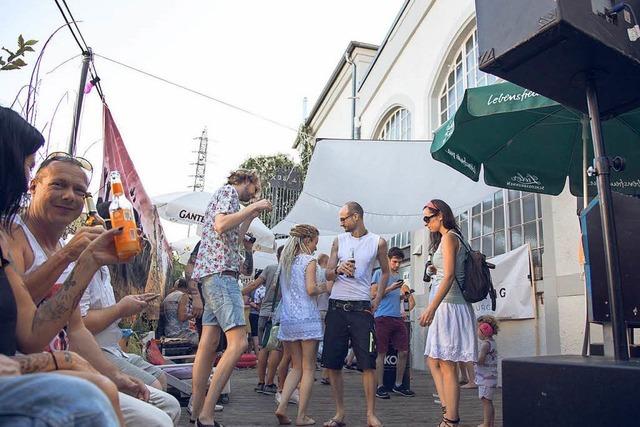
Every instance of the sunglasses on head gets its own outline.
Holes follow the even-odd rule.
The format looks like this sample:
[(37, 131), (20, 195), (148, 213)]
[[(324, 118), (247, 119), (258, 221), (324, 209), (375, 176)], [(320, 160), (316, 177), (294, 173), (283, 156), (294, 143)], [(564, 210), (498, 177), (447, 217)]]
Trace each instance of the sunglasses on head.
[(91, 174), (93, 173), (93, 168), (91, 163), (86, 159), (82, 157), (77, 157), (65, 152), (53, 152), (48, 155), (39, 167), (38, 170), (42, 169), (54, 161), (67, 161), (77, 165)]

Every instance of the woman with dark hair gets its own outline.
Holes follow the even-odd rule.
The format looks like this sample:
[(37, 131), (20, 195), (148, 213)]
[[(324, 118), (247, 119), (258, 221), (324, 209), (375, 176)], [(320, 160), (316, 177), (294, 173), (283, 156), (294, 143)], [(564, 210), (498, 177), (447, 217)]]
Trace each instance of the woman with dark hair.
[[(37, 419), (48, 418), (54, 423), (57, 416), (64, 416), (65, 422), (72, 420), (78, 425), (114, 426), (124, 422), (119, 408), (117, 388), (111, 381), (99, 374), (80, 356), (71, 352), (56, 351), (49, 353), (39, 353), (66, 324), (90, 280), (100, 266), (117, 262), (112, 238), (121, 231), (117, 230), (102, 233), (89, 244), (77, 261), (76, 266), (58, 293), (37, 308), (21, 278), (5, 258), (7, 243), (7, 234), (12, 232), (11, 225), (14, 217), (19, 212), (35, 160), (35, 154), (44, 142), (42, 135), (15, 112), (7, 108), (0, 107), (0, 354), (16, 362), (16, 371), (0, 371), (0, 423), (22, 423), (31, 418)], [(88, 380), (100, 388), (110, 400), (110, 404), (95, 386), (68, 388), (72, 381), (64, 378), (58, 380), (59, 387), (53, 387), (56, 377), (33, 376), (33, 385), (29, 389), (30, 377), (24, 377), (14, 386), (15, 375), (28, 374), (51, 371)], [(11, 390), (16, 387), (25, 387), (17, 400)], [(91, 411), (81, 402), (83, 398), (91, 401)], [(47, 395), (39, 391), (46, 384)], [(16, 356), (18, 350), (24, 353), (35, 353)], [(58, 408), (54, 411), (50, 405)]]
[(421, 326), (429, 326), (425, 349), (425, 356), (443, 408), (443, 417), (440, 427), (455, 426), (460, 422), (458, 411), (459, 401), (459, 388), (457, 362), (474, 362), (477, 356), (477, 345), (475, 333), (475, 318), (472, 306), (464, 298), (459, 287), (464, 281), (464, 266), (467, 253), (461, 242), (463, 237), (450, 207), (442, 200), (434, 199), (427, 203), (423, 210), (425, 226), (430, 230), (430, 251), (433, 255), (433, 264), (437, 271), (432, 278), (437, 288), (428, 306), (419, 318)]

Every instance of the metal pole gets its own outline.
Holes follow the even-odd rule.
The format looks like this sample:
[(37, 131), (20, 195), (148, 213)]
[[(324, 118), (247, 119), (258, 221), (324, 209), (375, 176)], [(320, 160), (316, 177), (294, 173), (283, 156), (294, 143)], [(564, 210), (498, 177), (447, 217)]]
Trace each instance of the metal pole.
[(84, 89), (88, 72), (89, 64), (92, 57), (92, 52), (90, 48), (85, 52), (83, 52), (83, 61), (79, 86), (76, 102), (70, 138), (68, 151), (70, 155), (75, 155), (77, 138), (84, 95)]
[(345, 61), (352, 66), (352, 93), (351, 100), (352, 98), (351, 121), (351, 139), (356, 139), (356, 105), (357, 83), (357, 67), (354, 61), (349, 57), (348, 53), (345, 53)]
[[(588, 164), (589, 118), (584, 114), (581, 119), (581, 123), (582, 133), (581, 131), (583, 150), (583, 169), (582, 173), (583, 187), (583, 209), (588, 208), (588, 182), (589, 176), (587, 171), (589, 166)], [(585, 285), (584, 289), (585, 293), (585, 319), (584, 334), (582, 352), (583, 356), (589, 356), (590, 332), (590, 324), (588, 316), (588, 307), (589, 301), (586, 283), (586, 273), (585, 276)], [(583, 269), (587, 265), (583, 265)]]
[(621, 280), (615, 222), (610, 184), (610, 167), (609, 160), (606, 155), (602, 133), (595, 81), (589, 78), (586, 85), (586, 93), (588, 109), (591, 120), (591, 129), (594, 153), (602, 228), (605, 260), (613, 337), (614, 356), (616, 360), (629, 360), (626, 328), (624, 320)]

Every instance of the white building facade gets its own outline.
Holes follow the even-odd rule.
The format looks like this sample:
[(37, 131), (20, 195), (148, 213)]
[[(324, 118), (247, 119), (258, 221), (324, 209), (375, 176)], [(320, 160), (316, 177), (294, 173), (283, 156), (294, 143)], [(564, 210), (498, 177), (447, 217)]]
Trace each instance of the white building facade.
[[(466, 88), (494, 83), (496, 78), (478, 71), (477, 66), (478, 55), (474, 0), (408, 0), (404, 4), (380, 47), (351, 41), (345, 55), (356, 65), (356, 117), (352, 116), (353, 67), (346, 58), (342, 58), (305, 123), (316, 138), (351, 138), (352, 122), (359, 128), (359, 139), (388, 140), (431, 140), (433, 133), (457, 108)], [(472, 246), (489, 256), (498, 255), (526, 243), (531, 245), (534, 265), (536, 318), (523, 320), (502, 320), (498, 341), (502, 357), (568, 353), (580, 354), (582, 346), (585, 314), (583, 273), (577, 257), (580, 238), (576, 199), (567, 192), (557, 197), (544, 196), (516, 191), (501, 190), (491, 198), (465, 212), (457, 212), (461, 227)], [(423, 229), (393, 237), (389, 245), (405, 247), (411, 256), (406, 266), (416, 291), (417, 307), (413, 315), (421, 312), (427, 304), (428, 290), (421, 280), (427, 253), (427, 236)], [(426, 331), (414, 324), (412, 343), (413, 365), (416, 369), (425, 369), (422, 353)], [(601, 332), (593, 331), (594, 341), (602, 341)]]

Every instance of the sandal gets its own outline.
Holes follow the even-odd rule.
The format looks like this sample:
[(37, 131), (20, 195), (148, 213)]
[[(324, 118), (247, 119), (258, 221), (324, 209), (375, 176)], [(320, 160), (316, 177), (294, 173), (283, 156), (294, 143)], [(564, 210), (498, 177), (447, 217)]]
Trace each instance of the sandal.
[(306, 426), (315, 425), (316, 423), (317, 422), (313, 419), (307, 416), (305, 416), (304, 419), (304, 421), (299, 423), (299, 422), (296, 421), (295, 425), (298, 426)]
[[(439, 427), (450, 427), (454, 427), (458, 425), (460, 421), (460, 418), (459, 418), (455, 420), (451, 420), (443, 416), (441, 423), (440, 422)], [(443, 425), (444, 422), (444, 426)]]
[(330, 420), (326, 421), (323, 425), (323, 427), (345, 427), (346, 425), (346, 423), (344, 421), (336, 419), (337, 418), (331, 418)]
[(216, 421), (214, 421), (214, 424), (204, 424), (199, 421), (199, 419), (196, 419), (195, 422), (195, 426), (198, 427), (224, 427), (224, 425)]
[(279, 425), (291, 425), (292, 423), (290, 418), (286, 415), (275, 413), (276, 418), (277, 417)]

